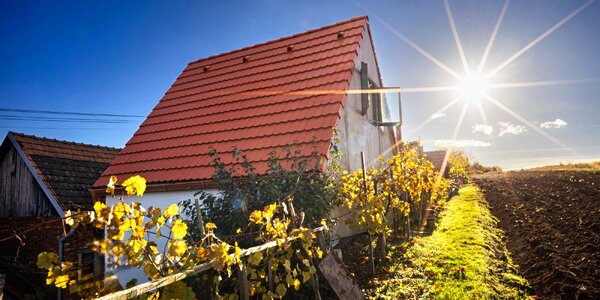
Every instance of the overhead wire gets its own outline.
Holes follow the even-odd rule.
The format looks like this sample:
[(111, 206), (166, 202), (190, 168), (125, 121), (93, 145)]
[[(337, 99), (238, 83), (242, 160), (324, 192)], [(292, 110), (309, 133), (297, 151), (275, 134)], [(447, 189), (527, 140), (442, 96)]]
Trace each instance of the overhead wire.
[(117, 117), (138, 118), (144, 118), (147, 116), (141, 115), (120, 114), (98, 113), (81, 112), (67, 111), (62, 111), (42, 110), (26, 109), (8, 108), (4, 108), (0, 107), (0, 111), (7, 112), (29, 113), (40, 114), (49, 114), (70, 115), (93, 116)]

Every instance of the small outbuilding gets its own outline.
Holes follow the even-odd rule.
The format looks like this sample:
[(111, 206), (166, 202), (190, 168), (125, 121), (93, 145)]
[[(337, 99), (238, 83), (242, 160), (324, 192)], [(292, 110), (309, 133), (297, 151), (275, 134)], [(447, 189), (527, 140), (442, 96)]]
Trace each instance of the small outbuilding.
[(433, 164), (434, 168), (434, 170), (438, 171), (443, 177), (448, 178), (450, 167), (451, 167), (449, 163), (447, 161), (444, 165), (444, 162), (446, 158), (447, 151), (445, 150), (438, 150), (434, 151), (425, 151), (424, 154), (427, 160), (428, 160)]
[(55, 252), (63, 255), (65, 261), (75, 262), (81, 276), (88, 274), (102, 276), (104, 263), (102, 257), (96, 255), (90, 250), (89, 246), (95, 237), (101, 237), (102, 233), (90, 228), (81, 228), (73, 232), (61, 221), (67, 211), (83, 211), (92, 210), (93, 204), (89, 189), (121, 149), (58, 140), (12, 132), (9, 132), (0, 147), (0, 274), (5, 274), (4, 296), (11, 299), (23, 299), (33, 296), (40, 298), (52, 296), (57, 291), (47, 287), (45, 283), (46, 271), (38, 269), (36, 265), (37, 255), (42, 251)]

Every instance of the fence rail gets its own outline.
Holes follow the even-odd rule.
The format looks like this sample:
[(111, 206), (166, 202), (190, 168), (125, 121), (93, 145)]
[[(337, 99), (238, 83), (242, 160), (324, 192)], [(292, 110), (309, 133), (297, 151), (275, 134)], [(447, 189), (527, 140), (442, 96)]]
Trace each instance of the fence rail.
[[(120, 291), (99, 297), (100, 300), (119, 300), (130, 299), (147, 293), (194, 275), (211, 269), (217, 266), (218, 262), (214, 260), (193, 267), (189, 269), (157, 279)], [(242, 250), (240, 256), (242, 258), (250, 255), (254, 253), (261, 252), (277, 246), (277, 241), (271, 241), (264, 244), (246, 249)], [(323, 233), (326, 227), (322, 226), (311, 230), (312, 232), (317, 234), (317, 241), (320, 247), (325, 251), (325, 241)], [(297, 239), (296, 237), (286, 239), (287, 242)], [(241, 286), (239, 290), (244, 290)], [(234, 254), (230, 254), (232, 257)]]

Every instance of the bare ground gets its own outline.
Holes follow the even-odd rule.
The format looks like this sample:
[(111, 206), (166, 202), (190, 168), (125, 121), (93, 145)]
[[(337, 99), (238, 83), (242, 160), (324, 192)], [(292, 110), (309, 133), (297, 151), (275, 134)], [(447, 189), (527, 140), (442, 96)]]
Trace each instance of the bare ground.
[(521, 273), (530, 283), (534, 293), (541, 299), (600, 299), (600, 172), (564, 171), (522, 171), (481, 175), (473, 179), (480, 186), (490, 206), (491, 211), (500, 221), (499, 225), (506, 233), (508, 250), (513, 253), (514, 262), (520, 266)]

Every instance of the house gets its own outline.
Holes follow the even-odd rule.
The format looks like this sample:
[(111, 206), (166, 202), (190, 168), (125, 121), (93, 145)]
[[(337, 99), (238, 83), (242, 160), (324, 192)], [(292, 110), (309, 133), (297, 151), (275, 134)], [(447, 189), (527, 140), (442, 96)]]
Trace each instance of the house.
[(38, 269), (36, 265), (37, 255), (44, 251), (62, 253), (65, 261), (75, 262), (80, 274), (89, 274), (102, 275), (103, 260), (94, 255), (87, 245), (99, 234), (92, 229), (79, 229), (71, 233), (61, 220), (67, 210), (92, 210), (93, 205), (89, 192), (91, 186), (117, 154), (120, 149), (64, 141), (9, 132), (0, 147), (0, 274), (5, 274), (4, 296), (8, 298), (22, 299), (34, 295), (43, 298), (51, 296), (56, 292), (45, 285), (46, 271)]
[(450, 167), (450, 165), (447, 161), (445, 165), (444, 166), (444, 162), (446, 155), (447, 151), (445, 150), (438, 150), (434, 151), (425, 151), (424, 154), (427, 160), (429, 160), (433, 165), (435, 170), (441, 173), (443, 177), (448, 178)]
[[(214, 171), (209, 153), (213, 148), (219, 152), (226, 165), (234, 163), (230, 154), (235, 147), (243, 152), (259, 173), (265, 172), (270, 151), (282, 152), (285, 146), (298, 145), (303, 155), (308, 156), (315, 149), (326, 165), (335, 129), (341, 142), (337, 146), (343, 155), (340, 163), (344, 169), (353, 170), (361, 168), (363, 151), (367, 163), (377, 160), (378, 156), (392, 154), (400, 135), (400, 108), (399, 89), (384, 89), (367, 17), (358, 17), (327, 26), (271, 41), (190, 62), (161, 99), (122, 150), (94, 185), (94, 200), (105, 196), (104, 188), (113, 174), (122, 180), (134, 175), (144, 176), (147, 181), (147, 189), (141, 201), (145, 206), (164, 207), (184, 199), (191, 199), (197, 191), (216, 192), (211, 179)], [(349, 234), (348, 229), (339, 228), (336, 232), (342, 236)], [(114, 200), (109, 197), (106, 204), (114, 204)], [(334, 216), (342, 213), (334, 210)]]
[[(213, 148), (222, 153), (231, 153), (233, 146), (243, 151), (259, 171), (266, 169), (268, 153), (298, 142), (307, 156), (312, 152), (314, 137), (319, 155), (326, 158), (330, 147), (334, 128), (338, 130), (341, 143), (339, 147), (344, 155), (342, 163), (347, 169), (358, 169), (361, 165), (360, 151), (364, 151), (367, 161), (375, 160), (380, 154), (391, 148), (399, 138), (399, 127), (380, 126), (373, 120), (375, 96), (360, 93), (361, 89), (383, 87), (367, 17), (359, 17), (332, 25), (202, 59), (189, 63), (118, 155), (94, 185), (98, 197), (104, 193), (103, 189), (112, 175), (124, 178), (139, 174), (147, 179), (147, 197), (167, 200), (170, 192), (194, 189), (210, 189), (213, 172), (209, 151)], [(232, 163), (225, 155), (225, 163)]]

